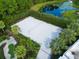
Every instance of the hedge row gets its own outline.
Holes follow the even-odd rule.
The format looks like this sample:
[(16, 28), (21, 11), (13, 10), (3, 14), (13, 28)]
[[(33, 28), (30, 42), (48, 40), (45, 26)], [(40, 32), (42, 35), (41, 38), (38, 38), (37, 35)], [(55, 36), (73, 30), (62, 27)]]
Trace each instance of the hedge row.
[(65, 28), (67, 25), (68, 24), (70, 23), (70, 20), (66, 19), (68, 18), (59, 17), (49, 14), (48, 14), (41, 12), (40, 13), (40, 9), (44, 7), (46, 5), (50, 4), (54, 4), (58, 6), (62, 4), (60, 3), (63, 3), (65, 0), (61, 2), (59, 1), (50, 1), (43, 3), (37, 4), (32, 7), (31, 8), (29, 14), (29, 15), (34, 17), (38, 19), (46, 22), (49, 23), (59, 26), (63, 28)]
[(29, 15), (34, 17), (40, 20), (44, 21), (48, 23), (50, 23), (54, 25), (59, 26), (63, 28), (65, 28), (67, 25), (68, 24), (71, 22), (67, 20), (59, 17), (57, 17), (53, 15), (48, 14), (39, 12), (38, 11), (30, 10), (29, 13)]

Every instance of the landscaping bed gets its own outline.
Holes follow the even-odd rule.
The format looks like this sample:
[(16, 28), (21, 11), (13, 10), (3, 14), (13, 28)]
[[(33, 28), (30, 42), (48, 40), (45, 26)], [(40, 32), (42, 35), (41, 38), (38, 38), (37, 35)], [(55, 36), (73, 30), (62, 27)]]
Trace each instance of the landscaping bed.
[(17, 46), (20, 45), (22, 45), (26, 47), (27, 51), (27, 52), (24, 58), (27, 59), (25, 58), (30, 59), (35, 59), (38, 53), (40, 46), (29, 38), (22, 36), (24, 35), (19, 34), (15, 36), (15, 37), (18, 42)]

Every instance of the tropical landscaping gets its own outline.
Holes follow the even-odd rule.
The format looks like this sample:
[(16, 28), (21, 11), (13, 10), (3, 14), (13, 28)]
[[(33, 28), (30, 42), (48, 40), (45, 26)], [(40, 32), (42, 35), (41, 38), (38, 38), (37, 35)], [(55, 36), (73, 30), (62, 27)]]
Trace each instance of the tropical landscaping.
[[(40, 46), (37, 42), (33, 41), (30, 37), (27, 37), (23, 35), (20, 33), (19, 33), (21, 30), (21, 28), (17, 26), (11, 26), (21, 21), (29, 16), (31, 16), (41, 21), (43, 21), (49, 24), (51, 24), (59, 27), (62, 28), (61, 33), (59, 33), (59, 37), (58, 37), (54, 39), (52, 38), (53, 39), (51, 43), (50, 42), (50, 47), (52, 51), (51, 58), (49, 59), (57, 59), (64, 54), (64, 52), (68, 50), (70, 46), (71, 47), (79, 38), (79, 9), (78, 11), (79, 7), (79, 3), (78, 3), (79, 1), (77, 0), (70, 1), (70, 0), (69, 1), (65, 0), (0, 0), (0, 43), (4, 42), (6, 40), (8, 41), (3, 44), (0, 44), (0, 59), (8, 59), (6, 58), (5, 57), (5, 53), (3, 48), (7, 45), (9, 50), (8, 53), (8, 54), (12, 55), (10, 57), (10, 59), (14, 58), (21, 59), (36, 59), (38, 53), (40, 49), (41, 44)], [(13, 39), (14, 37), (17, 44), (15, 45), (11, 43), (7, 44), (7, 43), (12, 35)], [(26, 26), (25, 24), (24, 26)], [(40, 34), (39, 36), (41, 36)], [(39, 30), (40, 32), (40, 29)]]

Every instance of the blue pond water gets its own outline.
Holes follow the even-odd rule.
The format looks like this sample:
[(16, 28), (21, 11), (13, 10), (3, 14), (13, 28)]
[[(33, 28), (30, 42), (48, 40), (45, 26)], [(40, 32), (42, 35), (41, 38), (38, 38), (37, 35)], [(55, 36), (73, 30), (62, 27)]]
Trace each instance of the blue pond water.
[(52, 14), (56, 16), (61, 16), (62, 14), (63, 13), (70, 10), (76, 10), (76, 8), (72, 7), (72, 3), (70, 2), (64, 2), (60, 7), (56, 8), (50, 10), (50, 7), (47, 7), (43, 8), (43, 12), (45, 13)]

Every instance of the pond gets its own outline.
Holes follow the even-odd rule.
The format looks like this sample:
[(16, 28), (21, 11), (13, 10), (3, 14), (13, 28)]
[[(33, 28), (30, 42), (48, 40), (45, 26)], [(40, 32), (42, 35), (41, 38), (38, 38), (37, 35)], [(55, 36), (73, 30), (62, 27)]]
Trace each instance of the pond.
[(72, 6), (72, 2), (67, 1), (69, 2), (64, 2), (63, 4), (59, 6), (51, 5), (45, 6), (42, 11), (43, 12), (48, 14), (52, 14), (56, 16), (62, 16), (63, 13), (70, 10), (78, 10)]

